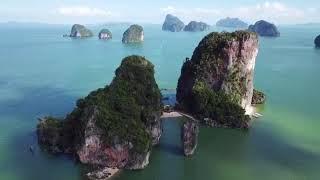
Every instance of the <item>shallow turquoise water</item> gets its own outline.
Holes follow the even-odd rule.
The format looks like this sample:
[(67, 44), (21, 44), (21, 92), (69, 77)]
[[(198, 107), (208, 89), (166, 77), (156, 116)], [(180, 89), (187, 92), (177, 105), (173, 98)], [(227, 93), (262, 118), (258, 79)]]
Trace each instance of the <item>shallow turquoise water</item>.
[[(0, 180), (54, 180), (59, 179), (74, 180), (81, 179), (82, 168), (66, 156), (55, 157), (42, 152), (38, 149), (35, 132), (38, 117), (48, 115), (63, 116), (72, 110), (75, 100), (85, 95), (92, 90), (101, 87), (110, 82), (114, 75), (114, 71), (123, 57), (133, 54), (144, 55), (155, 64), (157, 81), (161, 88), (175, 89), (182, 64), (186, 57), (190, 57), (194, 49), (204, 35), (208, 33), (175, 33), (161, 32), (161, 25), (145, 25), (145, 42), (141, 45), (130, 46), (121, 44), (121, 36), (126, 27), (122, 25), (114, 25), (110, 27), (114, 35), (114, 39), (108, 42), (100, 41), (95, 38), (80, 40), (62, 38), (62, 34), (68, 33), (70, 26), (22, 27), (9, 27), (1, 25), (0, 30), (0, 165)], [(319, 96), (320, 50), (313, 49), (313, 40), (320, 28), (315, 26), (281, 26), (280, 30), (282, 34), (280, 38), (260, 38), (260, 51), (257, 59), (255, 85), (267, 94), (268, 100), (265, 106), (261, 107), (263, 117), (255, 121), (251, 130), (247, 132), (235, 130), (201, 128), (199, 144), (195, 157), (187, 159), (181, 155), (180, 132), (179, 121), (165, 120), (165, 130), (160, 146), (156, 147), (152, 153), (150, 165), (143, 171), (124, 171), (114, 178), (119, 180), (132, 179), (165, 179), (169, 180), (214, 179), (224, 180), (235, 179), (280, 179), (284, 180), (299, 179), (320, 179), (320, 139), (318, 134), (320, 126)], [(28, 149), (31, 144), (37, 149), (33, 156)], [(101, 28), (93, 27), (96, 33)], [(222, 31), (214, 28), (212, 30)]]

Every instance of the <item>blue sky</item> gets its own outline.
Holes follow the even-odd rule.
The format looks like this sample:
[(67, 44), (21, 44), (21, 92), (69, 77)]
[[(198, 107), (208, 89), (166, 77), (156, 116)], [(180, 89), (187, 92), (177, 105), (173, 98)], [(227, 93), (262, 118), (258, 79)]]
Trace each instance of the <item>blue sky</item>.
[(278, 24), (290, 24), (316, 22), (320, 22), (320, 0), (280, 0), (276, 1), (262, 0), (192, 0), (160, 0), (156, 1), (144, 0), (74, 0), (1, 0), (0, 11), (0, 22), (12, 21), (25, 22), (39, 22), (60, 24), (79, 23), (125, 22), (150, 23), (154, 23), (161, 24), (165, 15), (169, 13), (179, 16), (185, 22), (192, 20), (203, 21), (213, 24), (220, 18), (229, 17), (238, 17), (250, 23), (262, 19), (268, 20)]

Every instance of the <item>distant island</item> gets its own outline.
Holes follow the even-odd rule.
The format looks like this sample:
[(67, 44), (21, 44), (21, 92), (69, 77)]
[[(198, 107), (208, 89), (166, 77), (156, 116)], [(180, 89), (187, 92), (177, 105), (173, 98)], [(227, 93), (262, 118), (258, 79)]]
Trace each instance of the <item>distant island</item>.
[(248, 24), (238, 18), (232, 18), (229, 17), (222, 19), (217, 22), (216, 25), (217, 26), (222, 27), (237, 28), (247, 28), (248, 26)]
[(123, 35), (122, 42), (126, 44), (129, 43), (139, 43), (144, 41), (144, 31), (142, 26), (135, 24), (136, 25), (131, 25), (124, 33)]
[(257, 21), (254, 25), (250, 25), (248, 29), (249, 31), (256, 32), (258, 35), (268, 37), (279, 37), (280, 35), (280, 33), (277, 27), (273, 24), (263, 20), (259, 20), (261, 21)]
[(320, 35), (316, 37), (314, 41), (316, 47), (319, 48), (320, 48)]
[(74, 25), (73, 26), (71, 30), (70, 37), (77, 38), (79, 38), (92, 37), (93, 35), (92, 31), (87, 28), (84, 25), (76, 24)]
[(185, 24), (177, 17), (170, 14), (169, 13), (166, 17), (162, 27), (162, 30), (165, 31), (178, 32), (182, 31), (185, 26)]
[(98, 38), (99, 36), (99, 39), (107, 40), (112, 39), (112, 34), (110, 30), (108, 29), (102, 29), (99, 33)]
[(184, 27), (184, 31), (194, 32), (201, 31), (205, 31), (210, 29), (210, 25), (207, 24), (203, 22), (191, 21), (188, 25)]

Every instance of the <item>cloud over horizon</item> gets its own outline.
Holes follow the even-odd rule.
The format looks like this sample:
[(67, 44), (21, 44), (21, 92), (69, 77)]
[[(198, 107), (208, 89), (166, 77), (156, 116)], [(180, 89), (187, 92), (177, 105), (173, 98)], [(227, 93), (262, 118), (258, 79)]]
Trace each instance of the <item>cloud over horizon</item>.
[(112, 12), (105, 9), (96, 8), (84, 6), (69, 6), (65, 7), (60, 7), (56, 9), (56, 12), (60, 15), (72, 17), (107, 17), (112, 15)]

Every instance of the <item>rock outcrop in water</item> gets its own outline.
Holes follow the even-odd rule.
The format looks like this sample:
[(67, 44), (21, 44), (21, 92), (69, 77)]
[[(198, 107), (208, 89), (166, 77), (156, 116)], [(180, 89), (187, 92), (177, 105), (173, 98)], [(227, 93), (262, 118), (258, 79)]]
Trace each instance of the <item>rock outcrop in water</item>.
[(108, 29), (102, 29), (99, 33), (98, 37), (100, 38), (98, 39), (109, 40), (107, 39), (112, 39), (112, 34), (110, 30)]
[(134, 24), (136, 25), (132, 25), (124, 32), (122, 40), (123, 43), (139, 43), (144, 41), (144, 31), (142, 26), (138, 25)]
[(255, 62), (258, 51), (258, 38), (256, 33), (245, 31), (237, 31), (232, 33), (225, 32), (219, 33), (211, 33), (202, 40), (194, 52), (191, 60), (187, 59), (182, 68), (177, 89), (177, 97), (178, 107), (183, 111), (192, 115), (204, 123), (216, 127), (248, 128), (250, 117), (245, 114), (251, 107), (253, 92), (253, 81)]
[(255, 89), (253, 91), (252, 103), (253, 105), (264, 104), (266, 100), (266, 97), (264, 93)]
[(188, 31), (192, 32), (203, 31), (209, 30), (210, 26), (207, 24), (203, 22), (201, 22), (191, 21), (186, 27), (185, 25), (184, 31)]
[(199, 127), (197, 123), (191, 120), (188, 120), (183, 124), (181, 132), (182, 133), (181, 135), (184, 151), (185, 156), (189, 156), (193, 155), (197, 147), (198, 141)]
[(185, 26), (183, 22), (177, 17), (170, 14), (168, 14), (165, 19), (164, 23), (162, 27), (162, 30), (165, 31), (178, 32), (182, 31)]
[(320, 48), (320, 35), (316, 37), (314, 41), (316, 47), (319, 48)]
[(154, 78), (154, 66), (147, 60), (143, 57), (137, 56), (131, 56), (123, 59), (121, 65), (116, 71), (116, 75), (110, 85), (92, 92), (86, 98), (78, 100), (76, 108), (63, 120), (52, 118), (45, 118), (37, 125), (37, 131), (39, 144), (45, 149), (54, 153), (72, 153), (76, 155), (81, 163), (101, 167), (110, 167), (132, 169), (141, 169), (148, 165), (150, 153), (153, 145), (158, 144), (162, 132), (160, 119), (161, 113), (161, 94)]
[(247, 28), (248, 26), (249, 25), (238, 18), (233, 18), (227, 17), (227, 18), (219, 20), (216, 24), (216, 26), (224, 27), (235, 28)]
[(70, 36), (71, 37), (77, 38), (92, 37), (93, 35), (92, 31), (88, 29), (84, 26), (82, 25), (76, 24), (74, 25), (73, 25)]
[(262, 20), (259, 21), (254, 24), (249, 26), (249, 31), (254, 32), (261, 36), (272, 37), (279, 37), (280, 35), (280, 33), (275, 25), (266, 21)]

